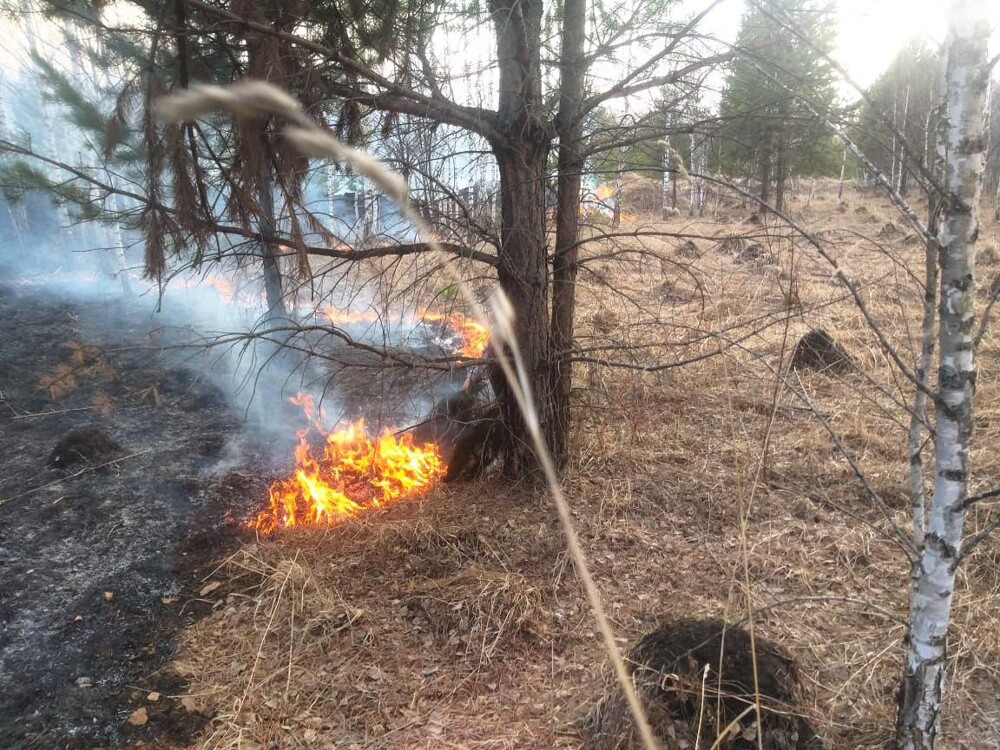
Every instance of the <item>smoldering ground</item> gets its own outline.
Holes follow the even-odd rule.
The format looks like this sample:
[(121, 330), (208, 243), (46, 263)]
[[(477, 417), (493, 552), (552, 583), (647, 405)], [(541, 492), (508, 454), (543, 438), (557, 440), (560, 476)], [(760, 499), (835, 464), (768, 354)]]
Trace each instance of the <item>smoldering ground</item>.
[[(345, 327), (347, 338), (321, 329), (291, 334), (296, 325), (261, 321), (258, 290), (251, 284), (221, 289), (193, 278), (177, 279), (163, 292), (132, 277), (125, 293), (120, 280), (82, 262), (47, 273), (7, 264), (0, 276), (0, 358), (4, 363), (0, 385), (0, 673), (0, 745), (13, 748), (82, 747), (117, 744), (129, 737), (149, 737), (151, 724), (179, 741), (200, 725), (202, 717), (173, 703), (149, 704), (148, 693), (178, 693), (180, 686), (157, 670), (174, 655), (174, 635), (193, 620), (211, 610), (224, 592), (208, 592), (201, 582), (211, 564), (242, 536), (241, 522), (266, 502), (268, 481), (287, 471), (303, 415), (287, 398), (301, 389), (314, 394), (331, 421), (365, 416), (373, 427), (414, 419), (455, 376), (444, 369), (432, 370), (430, 381), (404, 366), (408, 357), (439, 358), (451, 345), (447, 331), (404, 321), (394, 327), (368, 322)], [(387, 341), (398, 353), (397, 367), (387, 367), (376, 346)], [(128, 721), (140, 704), (161, 719), (149, 724)], [(93, 449), (93, 435), (106, 436), (110, 443)], [(53, 460), (61, 448), (71, 460)]]

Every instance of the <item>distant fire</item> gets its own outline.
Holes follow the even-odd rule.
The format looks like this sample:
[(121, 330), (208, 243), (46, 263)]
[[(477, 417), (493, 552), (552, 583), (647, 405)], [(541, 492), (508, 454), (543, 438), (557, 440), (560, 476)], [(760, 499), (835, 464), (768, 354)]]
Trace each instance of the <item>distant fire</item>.
[(459, 351), (462, 355), (472, 358), (478, 358), (482, 357), (488, 344), (490, 335), (489, 329), (476, 321), (458, 312), (445, 314), (441, 313), (435, 313), (422, 308), (418, 313), (419, 319), (429, 322), (444, 322), (450, 327), (461, 335), (463, 343)]
[(320, 310), (320, 314), (335, 325), (355, 325), (363, 323), (372, 323), (376, 322), (381, 318), (373, 311), (356, 311), (342, 310), (331, 307), (327, 307)]
[(396, 438), (388, 429), (374, 441), (367, 436), (362, 419), (330, 432), (323, 430), (311, 396), (299, 393), (292, 401), (303, 408), (312, 426), (299, 432), (294, 475), (272, 483), (269, 489), (269, 505), (246, 525), (264, 534), (270, 534), (279, 529), (305, 525), (333, 525), (356, 515), (364, 509), (382, 506), (421, 494), (445, 473), (445, 467), (435, 444), (414, 445), (410, 434)]
[[(482, 357), (489, 341), (489, 329), (476, 321), (459, 312), (439, 313), (422, 308), (417, 311), (415, 320), (428, 323), (443, 323), (460, 335), (463, 342), (457, 351), (462, 355), (473, 359)], [(377, 322), (382, 318), (374, 311), (369, 310), (359, 311), (342, 310), (328, 306), (320, 311), (321, 315), (333, 324), (342, 326)]]
[(203, 277), (183, 278), (174, 279), (171, 283), (179, 288), (188, 289), (209, 287), (213, 289), (220, 300), (227, 304), (237, 303), (243, 307), (250, 308), (267, 299), (263, 290), (256, 295), (244, 289), (237, 289), (232, 282), (219, 276), (208, 275)]

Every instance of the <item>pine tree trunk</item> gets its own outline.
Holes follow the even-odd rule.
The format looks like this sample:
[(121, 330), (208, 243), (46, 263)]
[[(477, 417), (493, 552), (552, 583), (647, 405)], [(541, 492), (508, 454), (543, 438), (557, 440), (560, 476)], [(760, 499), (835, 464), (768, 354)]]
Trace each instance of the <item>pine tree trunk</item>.
[(771, 181), (771, 163), (772, 155), (770, 149), (766, 149), (761, 155), (759, 168), (760, 188), (759, 198), (762, 212), (766, 212), (769, 204)]
[[(563, 19), (563, 41), (561, 63), (556, 228), (556, 243), (553, 261), (553, 294), (551, 328), (551, 344), (555, 359), (551, 372), (551, 387), (554, 424), (552, 438), (553, 454), (558, 467), (564, 464), (567, 452), (571, 415), (572, 364), (568, 361), (573, 345), (574, 334), (575, 286), (577, 269), (581, 180), (584, 160), (581, 154), (582, 120), (579, 115), (584, 92), (584, 75), (587, 67), (584, 60), (586, 7), (585, 0), (565, 0)], [(616, 216), (619, 212), (620, 196), (616, 196)], [(619, 158), (618, 184), (621, 175)]]
[(273, 181), (270, 172), (266, 170), (261, 177), (261, 188), (259, 192), (259, 204), (262, 211), (258, 221), (259, 231), (261, 235), (261, 253), (268, 318), (283, 317), (286, 313), (282, 285), (282, 278), (279, 263), (280, 248), (275, 233), (275, 216), (273, 196)]
[(785, 147), (784, 140), (779, 137), (776, 152), (775, 179), (775, 209), (779, 212), (783, 211), (786, 186), (787, 171), (785, 163)]
[[(547, 161), (548, 142), (523, 144), (523, 149), (497, 153), (500, 176), (501, 210), (501, 247), (498, 257), (498, 279), (515, 312), (514, 332), (530, 377), (540, 421), (550, 447), (555, 454), (565, 442), (565, 435), (553, 423), (556, 398), (551, 388), (548, 370), (550, 356), (548, 308), (548, 273), (545, 237), (544, 178)], [(502, 413), (509, 437), (506, 453), (505, 474), (512, 478), (519, 478), (535, 473), (537, 460), (530, 445), (519, 408), (505, 384), (496, 384)], [(576, 265), (567, 263), (559, 277), (561, 287), (559, 319), (565, 326), (559, 341), (566, 345), (565, 337), (572, 338), (572, 288)], [(568, 420), (568, 391), (570, 377), (567, 366), (555, 380), (566, 388), (565, 400), (558, 400)]]
[[(492, 143), (500, 174), (500, 208), (501, 242), (497, 262), (498, 281), (513, 308), (515, 334), (530, 381), (543, 436), (558, 458), (560, 432), (554, 420), (554, 398), (551, 386), (550, 339), (548, 300), (548, 258), (545, 234), (545, 177), (552, 137), (541, 93), (541, 24), (543, 9), (542, 0), (490, 0), (489, 6), (497, 36), (498, 54), (498, 107), (497, 128), (503, 136)], [(537, 473), (539, 464), (527, 436), (520, 411), (505, 383), (495, 382), (495, 386), (508, 438), (505, 454), (504, 474), (515, 479)], [(576, 262), (567, 262), (563, 268), (567, 275), (560, 279), (560, 314), (570, 316), (569, 342), (572, 338), (573, 281)]]
[(949, 5), (949, 29), (945, 53), (945, 187), (947, 191), (939, 233), (940, 300), (938, 397), (936, 401), (935, 482), (915, 575), (905, 672), (901, 689), (895, 746), (907, 750), (931, 750), (936, 747), (942, 705), (947, 633), (964, 526), (975, 373), (973, 350), (975, 243), (979, 227), (979, 206), (985, 157), (989, 77), (987, 48), (990, 30), (986, 18), (985, 0), (953, 0)]

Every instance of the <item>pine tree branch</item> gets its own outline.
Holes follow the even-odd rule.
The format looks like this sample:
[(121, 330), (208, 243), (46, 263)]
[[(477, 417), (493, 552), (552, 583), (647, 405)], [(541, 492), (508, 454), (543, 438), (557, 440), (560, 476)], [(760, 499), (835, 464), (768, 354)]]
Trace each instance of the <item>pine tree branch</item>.
[(690, 32), (716, 7), (720, 4), (721, 0), (714, 0), (672, 36), (672, 40), (661, 50), (629, 72), (629, 74), (605, 92), (587, 98), (582, 105), (578, 117), (584, 117), (594, 109), (610, 99), (626, 97), (632, 94), (673, 83), (693, 71), (703, 67), (726, 62), (732, 57), (731, 52), (702, 59), (676, 71), (641, 83), (633, 83), (641, 76), (652, 69), (660, 62), (673, 53)]
[(669, 73), (643, 82), (630, 85), (621, 82), (607, 91), (592, 96), (585, 100), (581, 109), (584, 116), (609, 100), (626, 97), (652, 89), (674, 84), (680, 81), (697, 70), (727, 62), (732, 59), (734, 53), (728, 52), (703, 58), (684, 66)]
[(502, 136), (496, 128), (497, 113), (484, 108), (463, 106), (443, 97), (427, 96), (396, 83), (359, 61), (332, 48), (291, 33), (278, 30), (269, 25), (248, 20), (227, 10), (213, 6), (201, 0), (184, 0), (186, 5), (257, 33), (266, 34), (314, 53), (329, 61), (335, 62), (353, 74), (383, 89), (385, 93), (373, 95), (362, 88), (340, 86), (341, 90), (349, 91), (351, 96), (370, 100), (373, 107), (419, 115), (466, 128), (492, 141), (502, 141)]
[[(176, 213), (175, 209), (158, 201), (150, 200), (148, 196), (111, 185), (76, 167), (48, 157), (8, 141), (0, 139), (0, 152), (6, 151), (37, 160), (69, 173), (74, 177), (111, 194), (122, 196), (171, 215)], [(402, 243), (374, 248), (339, 250), (326, 247), (306, 245), (307, 253), (343, 260), (356, 261), (380, 257), (406, 256), (429, 251), (426, 243)], [(496, 256), (462, 245), (444, 242), (439, 244), (442, 250), (455, 256), (494, 266), (497, 262)], [(205, 225), (209, 230), (223, 234), (234, 235), (259, 242), (265, 239), (262, 233), (219, 222), (209, 222)], [(280, 237), (274, 238), (280, 246), (293, 247), (291, 238)]]

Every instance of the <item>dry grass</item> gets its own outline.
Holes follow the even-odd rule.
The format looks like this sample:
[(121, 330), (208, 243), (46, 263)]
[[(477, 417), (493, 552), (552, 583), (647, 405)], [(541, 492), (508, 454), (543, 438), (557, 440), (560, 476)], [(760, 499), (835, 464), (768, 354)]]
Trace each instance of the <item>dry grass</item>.
[[(729, 205), (730, 220), (639, 221), (622, 229), (662, 228), (695, 234), (699, 258), (673, 238), (633, 237), (621, 241), (652, 255), (597, 259), (581, 277), (580, 346), (633, 345), (597, 354), (636, 364), (692, 359), (715, 351), (723, 338), (740, 344), (724, 354), (659, 372), (579, 366), (580, 405), (573, 458), (565, 483), (582, 543), (623, 646), (665, 619), (698, 616), (738, 619), (752, 608), (759, 635), (781, 644), (799, 664), (806, 695), (804, 711), (833, 748), (881, 748), (891, 731), (906, 606), (907, 567), (884, 516), (854, 478), (850, 467), (792, 389), (799, 389), (827, 418), (889, 506), (890, 519), (906, 524), (906, 415), (897, 402), (909, 393), (825, 262), (781, 228), (742, 222), (751, 211)], [(435, 490), (417, 502), (381, 510), (335, 529), (298, 531), (248, 545), (218, 569), (231, 591), (212, 616), (188, 630), (176, 669), (190, 680), (188, 706), (214, 716), (197, 748), (554, 748), (580, 745), (575, 723), (603, 692), (604, 651), (566, 553), (554, 511), (542, 491), (483, 481)], [(863, 284), (865, 299), (907, 361), (913, 361), (918, 346), (920, 293), (906, 269), (919, 273), (922, 252), (905, 233), (875, 237), (895, 214), (876, 198), (851, 193), (840, 213), (835, 192), (820, 188), (806, 207), (808, 186), (790, 208), (795, 219), (822, 236), (840, 262)], [(960, 576), (955, 607), (943, 747), (992, 748), (1000, 731), (1000, 609), (1000, 540), (993, 539), (974, 552)], [(995, 434), (1000, 430), (997, 339), (986, 336), (980, 358), (973, 491), (1000, 485)], [(773, 402), (775, 375), (799, 336), (812, 327), (823, 327), (838, 339), (864, 371), (845, 375), (791, 374)], [(768, 250), (767, 264), (740, 262), (741, 248), (722, 248), (724, 237), (738, 233)], [(982, 527), (997, 513), (995, 503), (969, 514), (970, 531)], [(981, 235), (983, 248), (996, 248), (996, 227), (988, 222)], [(774, 411), (767, 455), (762, 446)]]

